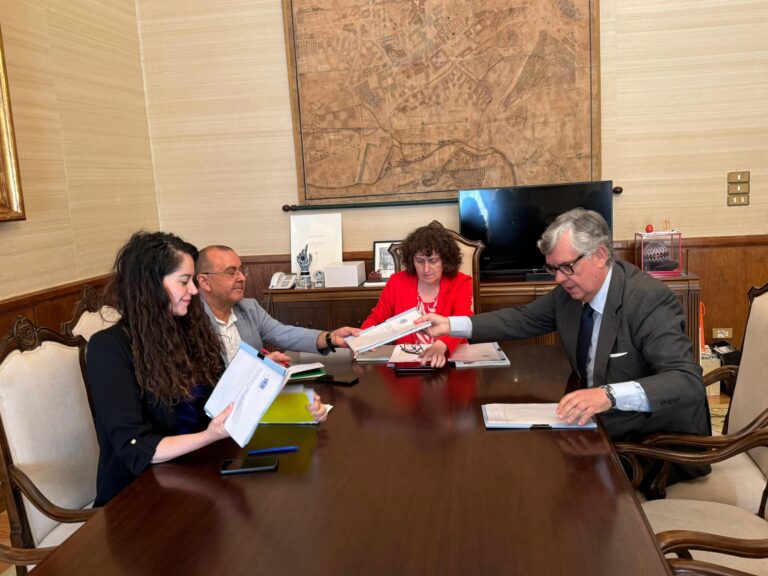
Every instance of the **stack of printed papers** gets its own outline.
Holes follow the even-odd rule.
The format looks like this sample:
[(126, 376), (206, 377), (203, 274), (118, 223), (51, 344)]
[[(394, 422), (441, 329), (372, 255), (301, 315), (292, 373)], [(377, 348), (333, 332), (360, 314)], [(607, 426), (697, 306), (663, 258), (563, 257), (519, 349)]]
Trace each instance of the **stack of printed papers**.
[(497, 366), (506, 367), (510, 366), (510, 362), (498, 343), (492, 341), (491, 343), (469, 344), (462, 344), (457, 347), (448, 359), (453, 362), (457, 368), (471, 368)]
[(557, 403), (531, 403), (529, 404), (488, 404), (481, 407), (486, 428), (534, 429), (540, 428), (547, 429), (596, 429), (596, 424), (592, 418), (585, 425), (569, 424), (558, 417), (556, 413)]

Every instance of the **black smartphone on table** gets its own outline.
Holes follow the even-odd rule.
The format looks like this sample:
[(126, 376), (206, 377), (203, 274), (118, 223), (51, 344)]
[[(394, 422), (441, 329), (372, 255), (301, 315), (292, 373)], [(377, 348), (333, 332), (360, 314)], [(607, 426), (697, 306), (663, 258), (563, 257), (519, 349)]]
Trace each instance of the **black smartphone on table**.
[(430, 365), (421, 365), (420, 362), (400, 362), (395, 364), (395, 374), (405, 374), (424, 373), (433, 372), (438, 369)]
[(359, 378), (353, 374), (325, 374), (315, 379), (314, 382), (321, 384), (326, 384), (340, 386), (345, 386), (347, 387), (356, 385), (359, 381)]
[(220, 470), (221, 475), (241, 474), (258, 472), (273, 471), (278, 468), (279, 460), (277, 456), (262, 456), (258, 457), (252, 457), (237, 459), (231, 459), (225, 460), (221, 463)]

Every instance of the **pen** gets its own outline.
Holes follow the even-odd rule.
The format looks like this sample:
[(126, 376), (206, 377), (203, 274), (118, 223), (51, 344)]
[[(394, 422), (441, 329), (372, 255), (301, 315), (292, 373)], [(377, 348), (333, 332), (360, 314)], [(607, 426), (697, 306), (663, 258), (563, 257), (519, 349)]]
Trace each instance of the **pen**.
[(299, 451), (299, 446), (295, 445), (290, 446), (286, 446), (267, 448), (251, 450), (248, 453), (249, 456), (272, 454), (278, 453), (297, 452)]
[[(261, 351), (262, 354), (266, 357), (268, 357), (270, 353), (266, 348), (262, 348)], [(285, 362), (279, 362), (279, 364), (284, 365), (282, 366), (288, 367), (290, 366), (289, 363)]]

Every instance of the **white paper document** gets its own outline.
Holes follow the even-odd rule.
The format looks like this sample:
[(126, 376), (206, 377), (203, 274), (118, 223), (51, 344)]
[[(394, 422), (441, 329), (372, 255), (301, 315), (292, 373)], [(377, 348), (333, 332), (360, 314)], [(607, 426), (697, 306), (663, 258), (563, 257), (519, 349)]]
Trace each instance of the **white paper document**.
[(356, 353), (363, 352), (391, 342), (409, 334), (428, 328), (432, 323), (426, 322), (419, 324), (413, 324), (421, 315), (416, 307), (413, 308), (395, 316), (380, 324), (369, 328), (360, 332), (359, 337), (348, 336), (344, 339), (351, 350)]
[(282, 389), (290, 374), (289, 369), (261, 355), (252, 347), (242, 341), (239, 350), (223, 374), (204, 407), (206, 414), (212, 418), (221, 413), (230, 403), (234, 402), (234, 408), (225, 423), (225, 428), (233, 439), (239, 446), (244, 447), (250, 440), (264, 414)]
[(488, 404), (481, 407), (486, 428), (534, 429), (538, 428), (567, 429), (596, 429), (596, 422), (592, 419), (584, 425), (571, 424), (559, 419), (556, 413), (557, 403), (532, 403), (528, 404)]
[(406, 363), (419, 362), (421, 359), (421, 353), (406, 352), (409, 347), (403, 348), (403, 345), (397, 345), (393, 347), (392, 353), (388, 361), (388, 365), (395, 365), (399, 363)]
[(375, 349), (364, 352), (361, 352), (354, 355), (354, 361), (361, 364), (387, 363), (389, 360), (395, 347), (394, 345), (384, 345)]
[(495, 366), (508, 367), (511, 363), (497, 342), (490, 342), (489, 343), (471, 344), (462, 344), (457, 347), (448, 359), (455, 364), (456, 368), (471, 368)]

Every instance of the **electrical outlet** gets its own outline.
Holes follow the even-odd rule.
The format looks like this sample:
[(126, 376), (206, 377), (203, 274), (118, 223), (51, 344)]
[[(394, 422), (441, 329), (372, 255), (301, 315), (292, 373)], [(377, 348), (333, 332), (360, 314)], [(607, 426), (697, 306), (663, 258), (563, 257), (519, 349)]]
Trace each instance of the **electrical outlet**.
[(749, 194), (729, 194), (727, 197), (727, 206), (749, 206)]
[(733, 332), (732, 328), (712, 328), (712, 336), (713, 340), (730, 339), (732, 338)]
[(728, 172), (727, 179), (728, 183), (745, 182), (749, 182), (750, 178), (750, 171), (739, 171), (737, 172)]

